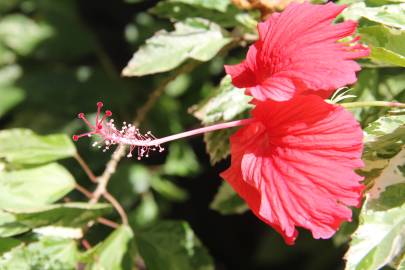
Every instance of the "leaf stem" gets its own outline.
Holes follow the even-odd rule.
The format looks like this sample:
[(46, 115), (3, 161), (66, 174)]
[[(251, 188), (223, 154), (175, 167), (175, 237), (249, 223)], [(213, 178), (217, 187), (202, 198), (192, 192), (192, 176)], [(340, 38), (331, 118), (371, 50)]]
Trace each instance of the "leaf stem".
[(396, 107), (405, 108), (405, 103), (396, 102), (378, 101), (361, 101), (357, 102), (351, 102), (339, 104), (340, 105), (348, 109), (358, 108), (371, 107), (375, 106), (380, 107)]
[(73, 156), (80, 165), (89, 178), (92, 182), (97, 183), (97, 178), (87, 164), (83, 159), (77, 151), (75, 155)]
[(75, 185), (75, 189), (76, 189), (83, 194), (88, 198), (92, 198), (93, 194), (85, 188), (77, 183)]
[(119, 214), (121, 218), (124, 225), (128, 225), (128, 218), (124, 209), (121, 205), (109, 192), (106, 191), (102, 194), (105, 199), (110, 202), (117, 211)]
[(115, 222), (105, 218), (99, 217), (97, 220), (99, 223), (105, 225), (114, 229), (118, 228), (120, 226), (119, 224)]

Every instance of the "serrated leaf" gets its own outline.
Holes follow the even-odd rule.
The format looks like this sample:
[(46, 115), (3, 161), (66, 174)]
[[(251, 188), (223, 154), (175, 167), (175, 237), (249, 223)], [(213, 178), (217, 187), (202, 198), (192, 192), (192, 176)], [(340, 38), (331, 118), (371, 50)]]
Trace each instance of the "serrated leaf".
[(55, 163), (29, 169), (7, 172), (0, 172), (0, 209), (22, 209), (41, 206), (57, 201), (69, 192), (74, 189), (75, 181), (73, 177), (65, 168), (60, 165)]
[(60, 134), (54, 135), (40, 136), (27, 129), (10, 129), (8, 130), (0, 131), (0, 158), (4, 158), (8, 162), (16, 164), (38, 164), (50, 162), (56, 160), (74, 156), (76, 150), (70, 138), (65, 135)]
[(236, 16), (241, 13), (234, 5), (230, 5), (230, 0), (212, 0), (208, 1), (200, 0), (169, 0), (159, 2), (155, 7), (151, 9), (151, 12), (161, 17), (173, 19), (179, 21), (193, 17), (198, 17), (207, 19), (224, 27), (235, 27), (238, 23)]
[(347, 20), (358, 20), (362, 17), (374, 22), (393, 27), (403, 30), (405, 30), (405, 3), (398, 4), (386, 5), (378, 7), (367, 7), (364, 2), (359, 2), (361, 3), (356, 3), (350, 6), (342, 12), (342, 16)]
[(372, 123), (364, 129), (365, 135), (364, 141), (365, 145), (364, 153), (362, 158), (369, 160), (374, 160), (384, 158), (388, 158), (393, 156), (401, 150), (401, 146), (405, 143), (405, 115), (400, 115), (396, 116), (394, 115), (392, 116), (385, 116), (380, 118)]
[(239, 214), (244, 212), (249, 209), (245, 202), (238, 195), (232, 188), (229, 184), (224, 181), (221, 185), (218, 191), (210, 205), (211, 209), (215, 210), (224, 215), (235, 214)]
[(405, 161), (405, 147), (400, 152), (388, 161), (386, 165), (378, 176), (374, 181), (373, 185), (369, 192), (370, 196), (374, 199), (379, 198), (380, 194), (388, 187), (392, 185), (405, 182), (405, 175), (404, 171)]
[[(363, 41), (372, 48), (370, 58), (376, 62), (405, 67), (405, 49), (403, 45), (405, 42), (405, 31), (399, 30), (381, 25), (374, 25), (376, 26), (364, 27), (359, 30)], [(405, 8), (404, 11), (405, 14)]]
[(33, 208), (19, 209), (5, 209), (8, 213), (12, 214), (17, 222), (31, 228), (41, 227), (50, 225), (68, 227), (79, 227), (96, 218), (110, 212), (112, 208), (107, 204), (93, 204), (77, 202), (78, 203), (51, 204), (51, 205)]
[(151, 38), (147, 40), (145, 44), (137, 51), (122, 72), (123, 76), (140, 76), (172, 70), (180, 65), (188, 59), (192, 59), (200, 61), (207, 61), (214, 57), (225, 45), (231, 42), (231, 38), (227, 37), (227, 34), (217, 24), (201, 19), (190, 19), (185, 21), (176, 23), (174, 31), (170, 32), (162, 30), (158, 32)]
[(32, 53), (35, 48), (43, 41), (48, 38), (53, 34), (51, 28), (47, 25), (42, 23), (38, 23), (31, 19), (25, 16), (18, 14), (4, 16), (0, 22), (0, 38), (4, 44), (13, 50), (17, 53), (24, 56)]
[(147, 269), (152, 270), (165, 270), (169, 269), (184, 270), (194, 269), (195, 270), (205, 270), (214, 269), (212, 260), (206, 249), (203, 246), (190, 227), (186, 222), (178, 221), (162, 221), (137, 233), (135, 236), (139, 251), (146, 265)]
[[(350, 247), (345, 257), (347, 261), (346, 269), (357, 269), (368, 270), (380, 269), (384, 266), (394, 261), (396, 257), (400, 256), (405, 246), (405, 239), (403, 236), (405, 233), (405, 217), (403, 213), (405, 210), (405, 205), (403, 204), (397, 207), (388, 207), (383, 210), (371, 206), (382, 202), (376, 202), (368, 198), (362, 210), (360, 217), (360, 224), (357, 230), (352, 236)], [(405, 185), (399, 184), (402, 186), (392, 186), (383, 193), (392, 200), (400, 200), (404, 201), (403, 197), (395, 197), (399, 194), (403, 195), (405, 191)], [(402, 189), (400, 194), (397, 189)]]
[(206, 133), (204, 135), (204, 141), (206, 145), (206, 150), (210, 157), (210, 163), (213, 165), (225, 158), (230, 154), (230, 146), (229, 137), (237, 130), (234, 128), (231, 128), (218, 131)]
[(405, 148), (387, 163), (388, 164), (381, 173), (375, 180), (373, 187), (369, 192), (360, 214), (360, 224), (357, 230), (352, 236), (350, 247), (346, 255), (347, 263), (346, 269), (356, 269), (368, 270), (379, 269), (384, 266), (395, 261), (402, 253), (405, 247), (405, 215), (403, 214), (405, 210), (405, 175), (404, 171), (405, 165)]
[(203, 122), (202, 123), (206, 125), (222, 121), (229, 121), (234, 119), (241, 114), (246, 112), (253, 107), (250, 103), (251, 97), (245, 95), (243, 89), (239, 89), (233, 86), (230, 76), (225, 76), (221, 81), (218, 87), (209, 98), (196, 106), (193, 110), (193, 115)]
[(384, 116), (373, 122), (369, 126), (364, 129), (364, 149), (362, 158), (366, 165), (359, 171), (365, 178), (365, 182), (368, 186), (372, 186), (374, 184), (374, 180), (380, 177), (386, 167), (392, 162), (390, 159), (400, 152), (402, 147), (405, 143), (404, 139), (405, 131), (405, 116), (398, 115), (400, 116)]
[(90, 250), (85, 253), (81, 260), (87, 263), (85, 269), (90, 270), (90, 269), (99, 270), (101, 269), (116, 270), (132, 269), (133, 258), (124, 258), (130, 255), (129, 254), (131, 248), (131, 244), (133, 239), (133, 233), (130, 227), (123, 225), (116, 229), (102, 242)]
[[(205, 125), (234, 120), (243, 118), (242, 116), (248, 113), (253, 106), (249, 104), (251, 97), (245, 95), (243, 89), (238, 89), (232, 85), (230, 75), (223, 78), (218, 87), (208, 99), (197, 105), (191, 108), (192, 114), (197, 118)], [(226, 129), (217, 131), (204, 134), (204, 140), (206, 144), (206, 149), (210, 156), (211, 165), (225, 158), (229, 155), (229, 136), (234, 133), (236, 129)]]
[(74, 270), (76, 267), (79, 251), (74, 240), (53, 238), (49, 237), (42, 237), (39, 241), (30, 243), (26, 245), (22, 244), (13, 249), (9, 252), (0, 257), (0, 270), (31, 270), (35, 269), (48, 270)]

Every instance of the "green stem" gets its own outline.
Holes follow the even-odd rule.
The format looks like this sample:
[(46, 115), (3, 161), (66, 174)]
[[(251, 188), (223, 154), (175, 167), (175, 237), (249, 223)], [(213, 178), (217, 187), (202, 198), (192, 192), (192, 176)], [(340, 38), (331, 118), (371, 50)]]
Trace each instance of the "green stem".
[(375, 106), (380, 107), (394, 107), (405, 108), (405, 103), (396, 102), (376, 101), (361, 101), (357, 102), (351, 102), (339, 104), (340, 105), (348, 109), (358, 108), (371, 107)]

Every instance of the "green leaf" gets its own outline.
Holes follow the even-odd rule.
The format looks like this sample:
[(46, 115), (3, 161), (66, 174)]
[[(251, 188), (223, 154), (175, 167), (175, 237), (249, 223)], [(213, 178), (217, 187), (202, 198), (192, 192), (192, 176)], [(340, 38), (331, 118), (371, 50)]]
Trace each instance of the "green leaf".
[(366, 7), (365, 2), (359, 2), (361, 3), (356, 3), (350, 6), (342, 12), (342, 16), (347, 20), (358, 20), (362, 17), (373, 22), (401, 29), (401, 30), (405, 30), (405, 3), (389, 5), (386, 5), (378, 7)]
[[(24, 99), (25, 94), (23, 90), (19, 88), (14, 85), (16, 80), (20, 78), (22, 74), (22, 70), (20, 66), (16, 65), (8, 65), (1, 68), (0, 71), (0, 118), (4, 114), (10, 109), (19, 103)], [(0, 66), (3, 60), (7, 61), (7, 56), (2, 54), (3, 52), (7, 54), (4, 50), (0, 43)], [(5, 58), (1, 58), (4, 56)]]
[(40, 136), (30, 130), (24, 129), (10, 129), (8, 130), (0, 131), (0, 158), (5, 158), (6, 161), (16, 164), (38, 164), (45, 163), (60, 159), (74, 156), (76, 150), (70, 138), (65, 135), (60, 134), (56, 135)]
[[(405, 42), (405, 32), (381, 25), (375, 25), (377, 26), (364, 27), (359, 30), (362, 38), (362, 41), (369, 45), (372, 49), (372, 52), (370, 56), (371, 59), (379, 63), (383, 63), (405, 67), (405, 49), (403, 45)], [(404, 11), (405, 14), (405, 8)]]
[[(192, 114), (197, 118), (205, 125), (234, 120), (243, 118), (250, 111), (253, 106), (249, 103), (252, 98), (245, 95), (243, 89), (238, 89), (232, 85), (230, 75), (223, 78), (218, 87), (208, 99), (197, 105), (192, 108)], [(210, 159), (212, 164), (216, 163), (229, 155), (229, 138), (232, 133), (234, 133), (235, 129), (227, 129), (224, 130), (207, 133), (204, 136), (207, 151), (210, 155)]]
[(164, 174), (180, 176), (184, 177), (192, 175), (198, 173), (200, 169), (200, 166), (197, 160), (197, 158), (192, 148), (188, 144), (175, 142), (170, 144), (168, 151), (169, 153), (166, 161), (163, 166), (163, 170)]
[(74, 203), (56, 204), (34, 208), (20, 209), (6, 209), (6, 211), (14, 216), (17, 222), (31, 228), (41, 227), (49, 225), (67, 227), (79, 227), (96, 218), (110, 212), (112, 208), (107, 204), (98, 204), (80, 203)]
[(6, 252), (7, 252), (13, 248), (21, 244), (21, 241), (18, 240), (13, 238), (0, 238), (0, 255), (2, 255)]
[(206, 133), (204, 135), (204, 141), (206, 145), (206, 150), (210, 157), (210, 163), (213, 165), (229, 156), (230, 152), (230, 144), (229, 139), (232, 134), (238, 129), (235, 128), (231, 128), (218, 131)]
[(365, 163), (365, 167), (360, 170), (361, 174), (366, 177), (366, 184), (370, 185), (373, 184), (373, 180), (380, 176), (383, 171), (389, 164), (391, 158), (398, 154), (405, 142), (404, 140), (405, 130), (405, 116), (398, 115), (400, 116), (384, 116), (373, 122), (369, 126), (364, 129), (364, 144), (363, 159)]
[(85, 269), (89, 270), (91, 269), (98, 270), (102, 269), (115, 270), (133, 269), (132, 264), (134, 258), (129, 258), (130, 254), (133, 237), (133, 233), (130, 227), (122, 225), (109, 235), (108, 238), (90, 250), (86, 252), (81, 260), (87, 263), (86, 267)]
[(388, 164), (382, 171), (380, 175), (376, 178), (373, 186), (369, 192), (360, 214), (360, 224), (357, 230), (352, 236), (350, 247), (346, 255), (347, 263), (346, 269), (379, 269), (384, 266), (395, 261), (397, 257), (402, 255), (405, 244), (405, 238), (402, 237), (405, 233), (405, 215), (403, 214), (405, 210), (405, 149), (402, 149), (395, 157), (390, 160)]
[(0, 86), (0, 97), (1, 95), (0, 104), (0, 117), (1, 117), (8, 111), (14, 107), (18, 104), (24, 99), (25, 95), (23, 91), (19, 88), (15, 87), (6, 87)]
[(401, 147), (405, 142), (405, 115), (400, 115), (396, 116), (394, 115), (392, 116), (385, 116), (380, 118), (374, 122), (364, 129), (365, 133), (364, 144), (365, 142), (365, 148), (363, 158), (370, 160), (392, 157), (400, 151)]
[(216, 23), (224, 27), (233, 27), (238, 25), (237, 15), (242, 13), (233, 5), (230, 5), (230, 0), (212, 0), (208, 1), (200, 0), (169, 0), (159, 2), (155, 7), (151, 9), (151, 12), (161, 17), (173, 19), (179, 21), (194, 17), (204, 18)]
[(402, 207), (393, 208), (386, 211), (376, 211), (370, 210), (364, 211), (361, 216), (361, 223), (357, 231), (353, 234), (352, 239), (348, 253), (346, 255), (347, 262), (346, 269), (356, 269), (369, 270), (380, 269), (392, 261), (399, 253), (405, 244), (402, 236), (405, 232), (405, 217), (403, 213), (405, 210), (405, 206), (400, 206)]
[(8, 237), (16, 235), (21, 234), (30, 230), (31, 229), (27, 226), (18, 222), (15, 216), (9, 213), (0, 210), (0, 237)]
[[(168, 1), (163, 1), (163, 3), (182, 3), (199, 8), (205, 8), (213, 10), (216, 10), (220, 12), (226, 12), (228, 8), (231, 4), (230, 0), (166, 0)], [(191, 17), (193, 16), (188, 16)]]
[(402, 258), (397, 268), (399, 270), (405, 270), (405, 259), (403, 258)]
[(75, 185), (75, 181), (72, 175), (63, 167), (55, 163), (29, 169), (7, 172), (0, 172), (0, 208), (5, 209), (22, 209), (41, 206), (57, 201), (73, 189)]
[(11, 50), (7, 48), (2, 44), (0, 42), (0, 65), (3, 65), (10, 64), (14, 63), (16, 59), (16, 55)]
[(6, 46), (13, 50), (17, 53), (21, 55), (25, 56), (33, 52), (38, 45), (43, 41), (48, 38), (53, 34), (51, 28), (47, 25), (42, 23), (38, 23), (31, 19), (22, 15), (10, 15), (3, 17), (0, 23), (0, 40), (2, 40)]
[(177, 201), (183, 201), (187, 199), (188, 197), (187, 191), (179, 187), (172, 182), (168, 180), (163, 179), (158, 176), (154, 176), (151, 180), (151, 187), (161, 195), (166, 198), (170, 200)]
[(147, 226), (153, 223), (158, 217), (159, 212), (159, 208), (152, 194), (153, 193), (147, 192), (149, 193), (142, 194), (141, 201), (140, 203), (134, 211), (129, 214), (129, 219), (131, 226), (135, 228), (139, 228)]
[(64, 239), (45, 237), (38, 241), (25, 245), (23, 244), (15, 248), (8, 253), (0, 257), (0, 269), (5, 270), (31, 270), (35, 269), (46, 270), (72, 270), (76, 269), (76, 266), (79, 252), (76, 245), (75, 241), (70, 239)]
[(137, 233), (135, 236), (139, 251), (146, 265), (147, 269), (152, 270), (165, 270), (169, 269), (184, 270), (194, 269), (195, 270), (205, 270), (214, 269), (212, 260), (206, 249), (201, 243), (187, 223), (180, 221), (163, 221)]
[(244, 95), (244, 89), (240, 89), (233, 86), (230, 76), (225, 76), (221, 81), (218, 87), (209, 98), (196, 106), (193, 110), (193, 115), (203, 122), (202, 123), (206, 125), (222, 121), (229, 121), (234, 119), (241, 114), (246, 112), (250, 110), (253, 106), (249, 104), (251, 97)]
[(226, 33), (217, 25), (202, 19), (190, 19), (183, 22), (179, 22), (175, 24), (175, 30), (171, 32), (163, 31), (157, 32), (153, 37), (147, 40), (145, 45), (140, 48), (134, 55), (128, 64), (121, 73), (125, 76), (140, 76), (172, 70), (180, 65), (188, 59), (192, 59), (205, 62), (212, 58), (227, 44), (231, 42), (231, 38), (228, 38)]
[[(350, 244), (350, 248), (346, 255), (347, 262), (346, 269), (360, 269), (364, 270), (369, 269), (371, 270), (378, 269), (392, 262), (400, 255), (405, 244), (405, 240), (402, 236), (405, 232), (405, 217), (403, 213), (405, 210), (403, 195), (405, 192), (405, 184), (400, 184), (387, 189), (383, 194), (391, 200), (402, 200), (402, 205), (395, 207), (388, 207), (381, 209), (381, 205), (375, 206), (382, 203), (371, 199), (367, 199), (360, 216), (360, 226), (352, 236), (352, 240)], [(399, 193), (402, 197), (398, 197)]]
[(246, 212), (249, 208), (246, 204), (232, 188), (229, 184), (224, 181), (221, 185), (218, 191), (210, 205), (211, 209), (215, 210), (224, 215), (234, 214), (238, 214)]

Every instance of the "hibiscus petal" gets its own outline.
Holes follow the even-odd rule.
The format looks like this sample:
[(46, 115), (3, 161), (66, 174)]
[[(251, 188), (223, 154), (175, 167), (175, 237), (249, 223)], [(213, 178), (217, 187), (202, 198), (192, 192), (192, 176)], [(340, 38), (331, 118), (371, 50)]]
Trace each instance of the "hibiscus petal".
[(292, 244), (298, 234), (296, 227), (302, 227), (310, 230), (315, 238), (330, 238), (336, 231), (342, 222), (351, 220), (351, 211), (349, 206), (359, 207), (363, 185), (359, 182), (363, 179), (353, 171), (362, 166), (361, 156), (362, 150), (362, 130), (351, 114), (341, 107), (326, 103), (318, 96), (311, 95), (296, 97), (286, 102), (256, 101), (256, 107), (253, 111), (253, 116), (258, 122), (243, 127), (231, 137), (231, 149), (232, 159), (230, 168), (221, 174), (247, 203), (255, 214), (282, 234), (287, 243)]
[[(293, 2), (281, 13), (275, 13), (266, 21), (258, 24), (259, 39), (249, 50), (245, 62), (246, 66), (257, 77), (254, 86), (248, 78), (244, 84), (243, 80), (238, 80), (239, 85), (250, 88), (246, 91), (258, 100), (272, 99), (278, 101), (288, 100), (298, 93), (307, 93), (308, 91), (321, 96), (328, 96), (338, 88), (357, 82), (356, 72), (360, 70), (360, 66), (353, 60), (357, 58), (366, 56), (370, 53), (368, 49), (357, 43), (358, 39), (346, 43), (338, 41), (354, 34), (357, 26), (357, 22), (347, 21), (342, 23), (332, 24), (336, 17), (346, 7), (330, 3), (323, 5), (316, 5), (308, 3), (297, 4)], [(234, 75), (228, 72), (233, 78)]]

